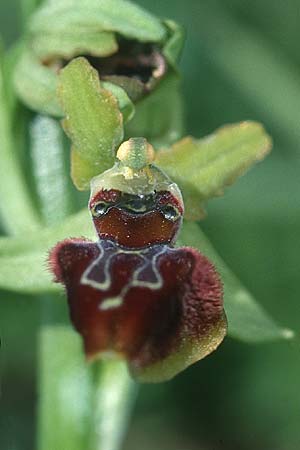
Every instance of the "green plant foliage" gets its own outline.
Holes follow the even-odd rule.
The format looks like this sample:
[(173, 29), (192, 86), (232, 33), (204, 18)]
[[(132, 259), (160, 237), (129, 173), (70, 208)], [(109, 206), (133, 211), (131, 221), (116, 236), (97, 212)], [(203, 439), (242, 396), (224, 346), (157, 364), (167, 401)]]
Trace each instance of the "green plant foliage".
[[(114, 153), (116, 148), (123, 138), (123, 120), (115, 97), (108, 91), (101, 88), (99, 78), (97, 73), (84, 58), (77, 58), (70, 63), (67, 67), (60, 72), (58, 90), (58, 94), (66, 117), (63, 122), (63, 126), (65, 131), (72, 141), (74, 147), (74, 151), (80, 160), (83, 160), (85, 167), (84, 177), (80, 170), (80, 163), (73, 166), (72, 174), (75, 185), (80, 189), (86, 188), (86, 183), (95, 175), (102, 172), (112, 166), (114, 159)], [(87, 166), (89, 173), (89, 179), (86, 181)]]
[(180, 83), (178, 77), (174, 72), (170, 72), (167, 77), (162, 80), (151, 94), (140, 100), (136, 106), (136, 113), (131, 121), (126, 124), (125, 131), (126, 139), (135, 136), (143, 136), (156, 148), (169, 145), (182, 137), (184, 130), (182, 108), (182, 100), (180, 90)]
[(28, 106), (28, 107), (38, 111), (43, 114), (53, 115), (61, 117), (63, 113), (56, 99), (57, 79), (56, 73), (40, 63), (37, 57), (30, 49), (24, 48), (19, 59), (14, 75), (14, 81), (16, 92)]
[[(163, 78), (172, 82), (165, 84), (160, 81), (151, 87), (151, 92), (146, 96), (150, 101), (139, 101), (137, 118), (131, 126), (129, 134), (141, 135), (166, 145), (181, 137), (182, 120), (181, 115), (181, 104), (178, 100), (178, 83), (173, 82), (174, 75), (177, 71), (177, 64), (183, 46), (184, 38), (183, 28), (171, 20), (161, 20), (152, 15), (130, 2), (117, 0), (98, 2), (94, 0), (87, 0), (83, 2), (66, 1), (62, 2), (46, 1), (33, 15), (28, 25), (27, 39), (22, 47), (21, 57), (15, 71), (15, 85), (19, 96), (29, 107), (39, 112), (59, 117), (63, 115), (56, 93), (57, 87), (57, 74), (66, 62), (77, 56), (84, 55), (95, 57), (98, 62), (97, 68), (101, 74), (102, 58), (108, 57), (118, 52), (120, 39), (132, 40), (133, 44), (149, 43), (164, 57), (167, 68)], [(112, 78), (110, 82), (105, 81), (102, 86), (111, 92), (117, 98), (125, 123), (133, 118), (135, 110), (132, 99), (144, 94), (143, 87), (137, 88), (138, 84), (133, 79), (131, 84), (127, 79), (125, 85), (120, 86)], [(133, 95), (130, 101), (125, 89)], [(149, 130), (148, 134), (142, 133), (142, 129), (147, 131), (147, 126)]]
[(225, 187), (230, 185), (252, 165), (263, 158), (271, 149), (271, 140), (260, 124), (253, 122), (243, 122), (238, 124), (224, 126), (211, 135), (199, 140), (189, 137), (183, 139), (168, 149), (162, 150), (157, 154), (156, 162), (182, 189), (186, 207), (186, 218), (194, 220), (202, 218), (204, 214), (203, 203), (211, 198), (222, 194)]
[(83, 54), (88, 53), (94, 56), (104, 57), (112, 54), (116, 52), (118, 48), (116, 39), (114, 34), (109, 32), (85, 31), (75, 30), (72, 32), (57, 34), (52, 34), (50, 38), (47, 34), (41, 34), (38, 39), (33, 40), (32, 48), (35, 54), (41, 59), (45, 58), (54, 59), (60, 57), (68, 59), (73, 57), (76, 54)]
[(5, 289), (14, 290), (18, 292), (39, 293), (55, 292), (61, 290), (59, 286), (53, 283), (49, 268), (47, 264), (47, 260), (49, 249), (56, 244), (57, 241), (62, 240), (69, 236), (78, 236), (93, 237), (94, 235), (90, 218), (87, 211), (85, 210), (75, 215), (70, 217), (63, 222), (50, 228), (45, 228), (38, 233), (28, 233), (26, 241), (21, 236), (14, 239), (8, 238), (4, 238), (0, 239), (1, 269), (0, 274), (0, 286)]
[(115, 96), (118, 101), (118, 105), (120, 110), (121, 110), (123, 117), (124, 123), (131, 120), (133, 117), (135, 113), (135, 108), (134, 104), (130, 99), (127, 94), (126, 91), (116, 84), (106, 81), (105, 81), (101, 83), (101, 84), (103, 88), (109, 91)]
[(163, 53), (166, 58), (175, 70), (177, 69), (177, 61), (179, 60), (184, 43), (185, 39), (185, 33), (183, 27), (177, 23), (171, 20), (165, 20), (164, 23), (167, 27), (169, 29), (170, 37), (166, 42), (163, 48)]
[(157, 42), (161, 41), (165, 38), (166, 30), (159, 20), (154, 16), (133, 3), (123, 0), (87, 0), (79, 2), (76, 0), (64, 0), (59, 2), (47, 1), (32, 18), (29, 30), (31, 34), (49, 34), (50, 36), (57, 33), (63, 33), (67, 30), (71, 30), (77, 32), (88, 26), (89, 30), (98, 31), (115, 31), (129, 39), (135, 39), (146, 42), (149, 41)]
[(39, 450), (45, 450), (62, 448), (76, 450), (87, 448), (88, 435), (90, 430), (89, 426), (93, 415), (92, 405), (93, 395), (92, 373), (87, 366), (82, 352), (80, 338), (69, 326), (59, 325), (48, 325), (44, 324), (39, 341), (41, 353), (39, 369), (40, 381), (39, 389), (43, 396), (43, 401), (40, 405), (39, 412), (39, 425), (38, 446)]
[(224, 293), (225, 309), (228, 320), (228, 332), (229, 336), (234, 337), (246, 342), (260, 342), (278, 339), (290, 339), (295, 335), (291, 330), (282, 328), (276, 324), (268, 314), (257, 302), (227, 266), (196, 223), (185, 222), (179, 238), (178, 245), (185, 245), (197, 248), (213, 261), (217, 268), (220, 274), (224, 284)]
[(26, 232), (38, 228), (39, 224), (39, 218), (29, 194), (21, 167), (18, 161), (17, 154), (13, 139), (12, 133), (11, 112), (8, 106), (8, 100), (9, 96), (6, 87), (3, 74), (3, 56), (0, 51), (0, 133), (1, 141), (0, 164), (1, 175), (0, 192), (0, 213), (4, 227), (8, 231), (16, 235), (21, 228)]

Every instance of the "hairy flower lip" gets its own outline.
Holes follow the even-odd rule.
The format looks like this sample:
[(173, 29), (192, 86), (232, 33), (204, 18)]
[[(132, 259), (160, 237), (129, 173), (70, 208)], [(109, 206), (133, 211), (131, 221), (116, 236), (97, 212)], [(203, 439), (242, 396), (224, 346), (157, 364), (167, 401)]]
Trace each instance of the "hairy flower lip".
[(87, 361), (93, 361), (107, 352), (112, 352), (126, 359), (131, 373), (139, 380), (145, 382), (158, 382), (168, 380), (187, 367), (211, 353), (219, 346), (226, 334), (227, 324), (223, 309), (221, 281), (214, 267), (207, 258), (196, 250), (188, 247), (172, 248), (167, 245), (155, 245), (145, 249), (129, 249), (109, 240), (101, 240), (96, 243), (82, 239), (74, 238), (60, 242), (51, 250), (49, 262), (56, 281), (64, 284), (67, 292), (72, 322), (83, 338)]

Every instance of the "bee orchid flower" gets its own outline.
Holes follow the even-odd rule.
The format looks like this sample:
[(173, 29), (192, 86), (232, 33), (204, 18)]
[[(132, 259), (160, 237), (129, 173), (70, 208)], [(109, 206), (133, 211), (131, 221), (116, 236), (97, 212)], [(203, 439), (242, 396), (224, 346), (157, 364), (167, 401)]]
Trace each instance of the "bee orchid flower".
[(135, 138), (123, 143), (116, 154), (119, 160), (112, 168), (92, 179), (89, 208), (98, 238), (97, 243), (81, 238), (67, 239), (59, 243), (51, 250), (49, 262), (57, 283), (62, 283), (66, 289), (71, 319), (76, 330), (81, 334), (87, 359), (93, 360), (107, 353), (113, 353), (126, 359), (131, 373), (140, 381), (151, 382), (163, 381), (171, 378), (191, 364), (203, 358), (217, 348), (226, 334), (226, 320), (223, 308), (222, 283), (212, 263), (197, 250), (187, 247), (176, 248), (175, 243), (182, 221), (184, 210), (183, 200), (178, 186), (151, 162), (153, 158), (153, 149), (144, 138)]

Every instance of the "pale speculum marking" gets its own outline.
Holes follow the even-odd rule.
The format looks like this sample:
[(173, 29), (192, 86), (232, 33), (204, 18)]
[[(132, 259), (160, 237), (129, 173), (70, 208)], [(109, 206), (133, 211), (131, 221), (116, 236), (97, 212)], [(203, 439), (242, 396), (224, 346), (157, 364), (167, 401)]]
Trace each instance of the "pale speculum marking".
[(158, 262), (161, 255), (172, 252), (176, 250), (164, 244), (159, 244), (146, 248), (134, 250), (124, 248), (109, 240), (100, 240), (97, 244), (100, 252), (98, 257), (87, 267), (82, 276), (80, 282), (81, 284), (88, 285), (102, 292), (108, 291), (112, 286), (112, 278), (111, 280), (112, 267), (115, 258), (120, 255), (131, 255), (137, 258), (136, 268), (133, 271), (127, 283), (116, 296), (112, 297), (108, 295), (107, 298), (102, 298), (98, 308), (101, 310), (106, 310), (118, 307), (123, 303), (125, 296), (132, 287), (148, 288), (152, 290), (157, 290), (162, 288), (163, 284), (163, 280), (159, 271)]

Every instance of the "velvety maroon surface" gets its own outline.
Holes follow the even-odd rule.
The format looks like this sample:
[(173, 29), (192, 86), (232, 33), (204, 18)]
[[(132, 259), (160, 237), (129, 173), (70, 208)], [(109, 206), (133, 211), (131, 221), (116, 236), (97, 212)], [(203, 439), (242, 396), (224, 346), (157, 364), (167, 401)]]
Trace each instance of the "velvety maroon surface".
[(86, 354), (90, 358), (97, 356), (99, 352), (113, 350), (122, 354), (129, 360), (136, 360), (141, 368), (164, 358), (177, 349), (181, 339), (203, 335), (209, 326), (220, 318), (223, 310), (221, 282), (212, 264), (199, 252), (190, 248), (175, 249), (161, 244), (138, 250), (125, 248), (110, 240), (101, 240), (97, 243), (76, 239), (68, 239), (56, 245), (50, 255), (50, 263), (57, 282), (63, 283), (66, 288), (72, 321), (78, 332), (82, 335)]

